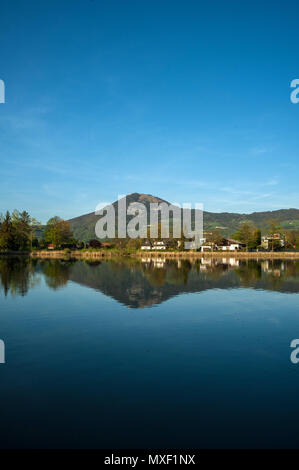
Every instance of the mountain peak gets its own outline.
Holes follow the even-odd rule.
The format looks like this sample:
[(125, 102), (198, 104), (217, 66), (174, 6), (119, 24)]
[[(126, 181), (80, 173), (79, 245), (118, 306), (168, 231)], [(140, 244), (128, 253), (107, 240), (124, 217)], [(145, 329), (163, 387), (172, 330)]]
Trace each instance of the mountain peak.
[(127, 202), (128, 203), (139, 202), (148, 205), (151, 203), (159, 203), (164, 202), (168, 203), (167, 201), (155, 196), (151, 195), (152, 194), (139, 193), (135, 192), (130, 194), (126, 196)]

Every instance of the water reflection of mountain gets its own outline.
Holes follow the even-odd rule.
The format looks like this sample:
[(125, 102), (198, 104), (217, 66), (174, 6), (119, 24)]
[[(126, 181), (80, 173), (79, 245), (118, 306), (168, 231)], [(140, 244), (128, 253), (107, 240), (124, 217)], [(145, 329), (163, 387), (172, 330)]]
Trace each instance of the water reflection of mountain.
[(250, 260), (246, 262), (233, 259), (225, 260), (215, 260), (203, 259), (191, 263), (187, 260), (173, 261), (162, 261), (151, 262), (145, 259), (141, 262), (134, 261), (110, 262), (104, 262), (99, 265), (86, 264), (81, 262), (74, 265), (71, 274), (70, 279), (75, 282), (96, 289), (130, 307), (140, 308), (157, 304), (182, 293), (202, 292), (211, 289), (229, 289), (242, 287), (247, 288), (270, 290), (288, 293), (299, 293), (299, 261), (281, 261), (277, 260), (258, 262)]
[(234, 258), (218, 259), (203, 258), (192, 262), (185, 260), (171, 261), (159, 260), (153, 261), (145, 257), (141, 260), (133, 259), (110, 260), (101, 262), (66, 260), (44, 260), (38, 261), (25, 258), (0, 258), (0, 288), (6, 296), (9, 291), (14, 295), (25, 295), (28, 290), (36, 285), (43, 277), (49, 288), (56, 289), (63, 288), (69, 280), (74, 282), (97, 290), (132, 308), (141, 308), (158, 304), (182, 293), (200, 292), (212, 289), (252, 288), (289, 293), (299, 293), (299, 261), (293, 260), (264, 260), (260, 262), (253, 260), (238, 260)]

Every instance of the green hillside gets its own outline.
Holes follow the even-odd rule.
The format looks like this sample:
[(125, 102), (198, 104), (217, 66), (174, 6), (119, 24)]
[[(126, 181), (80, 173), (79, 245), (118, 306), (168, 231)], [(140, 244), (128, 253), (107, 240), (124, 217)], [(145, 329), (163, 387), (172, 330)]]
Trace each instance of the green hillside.
[[(281, 210), (261, 212), (255, 212), (251, 214), (242, 214), (225, 212), (221, 213), (204, 212), (204, 230), (207, 231), (215, 228), (219, 229), (224, 236), (231, 236), (238, 228), (241, 222), (250, 221), (265, 233), (267, 229), (267, 222), (271, 219), (276, 219), (284, 229), (295, 230), (299, 229), (299, 209), (281, 209)], [(95, 226), (99, 216), (93, 212), (68, 220), (75, 237), (79, 240), (87, 241), (95, 237)], [(144, 204), (149, 211), (150, 203), (157, 202), (155, 203), (168, 202), (160, 198), (148, 194), (132, 193), (126, 197), (127, 206), (131, 203), (136, 202), (140, 202)], [(113, 203), (117, 217), (117, 201)], [(128, 216), (128, 220), (131, 218)]]

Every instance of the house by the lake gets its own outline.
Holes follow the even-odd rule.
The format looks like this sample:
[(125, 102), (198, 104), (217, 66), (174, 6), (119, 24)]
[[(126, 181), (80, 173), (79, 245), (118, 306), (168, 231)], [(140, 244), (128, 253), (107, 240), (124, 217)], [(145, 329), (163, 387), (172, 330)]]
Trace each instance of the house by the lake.
[(281, 248), (285, 246), (285, 242), (283, 237), (279, 234), (278, 233), (276, 234), (263, 236), (262, 239), (261, 245), (264, 249), (269, 250), (267, 249)]
[(151, 250), (152, 248), (152, 244), (150, 240), (144, 240), (146, 241), (142, 244), (141, 249), (142, 250)]
[(159, 240), (155, 241), (145, 240), (142, 245), (141, 248), (141, 250), (155, 250), (153, 251), (160, 250), (165, 250), (167, 249), (169, 245), (167, 241), (165, 240)]
[(220, 251), (237, 251), (246, 248), (246, 244), (236, 240), (227, 238), (222, 238), (221, 242), (217, 244), (206, 239), (205, 239), (203, 244), (201, 246), (200, 251), (204, 252), (207, 251)]
[[(222, 238), (221, 242), (217, 244), (209, 241), (205, 238), (200, 239), (201, 245), (200, 250), (201, 252), (208, 251), (236, 251), (241, 250), (246, 248), (246, 244), (236, 240), (227, 238)], [(167, 250), (170, 244), (169, 240), (157, 240), (153, 241), (149, 240), (145, 240), (141, 246), (141, 250), (146, 251), (150, 250), (155, 251)], [(179, 248), (181, 243), (179, 239), (178, 244)], [(195, 249), (197, 249), (197, 245), (195, 243)]]
[(221, 244), (218, 245), (218, 249), (224, 251), (235, 251), (240, 250), (246, 248), (246, 244), (236, 240), (228, 238), (223, 238)]
[(166, 250), (167, 246), (166, 242), (162, 240), (157, 240), (159, 241), (154, 241), (153, 244), (152, 249), (155, 250)]

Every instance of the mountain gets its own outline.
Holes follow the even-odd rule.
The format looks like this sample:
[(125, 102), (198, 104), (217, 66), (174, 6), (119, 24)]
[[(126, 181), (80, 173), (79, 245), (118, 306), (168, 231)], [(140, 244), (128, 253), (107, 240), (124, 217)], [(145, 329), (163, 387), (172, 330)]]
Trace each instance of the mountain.
[[(95, 226), (100, 217), (93, 212), (88, 214), (87, 214), (68, 220), (70, 226), (75, 238), (82, 241), (87, 241), (95, 238)], [(132, 203), (136, 202), (143, 203), (147, 209), (149, 214), (150, 203), (160, 203), (165, 202), (169, 204), (168, 202), (162, 199), (148, 194), (133, 193), (126, 196), (126, 205), (127, 207)], [(115, 201), (113, 204), (115, 210), (116, 218), (116, 223), (117, 225), (118, 205), (118, 201)], [(128, 216), (128, 221), (131, 217)]]
[[(299, 230), (299, 209), (282, 209), (280, 210), (261, 212), (255, 212), (250, 214), (228, 213), (230, 212), (214, 213), (204, 211), (204, 230), (207, 231), (213, 229), (218, 228), (224, 236), (231, 236), (238, 228), (241, 222), (250, 221), (264, 232), (267, 230), (267, 222), (271, 219), (275, 219), (286, 229), (294, 229)], [(99, 216), (93, 212), (68, 220), (75, 237), (80, 240), (85, 241), (95, 238), (95, 226)], [(133, 193), (126, 196), (126, 202), (127, 206), (132, 203), (137, 202), (143, 203), (147, 209), (149, 214), (150, 203), (158, 203), (165, 202), (169, 205), (169, 202), (157, 197), (147, 194)], [(113, 205), (115, 209), (116, 217), (118, 212), (118, 201), (114, 201)]]

